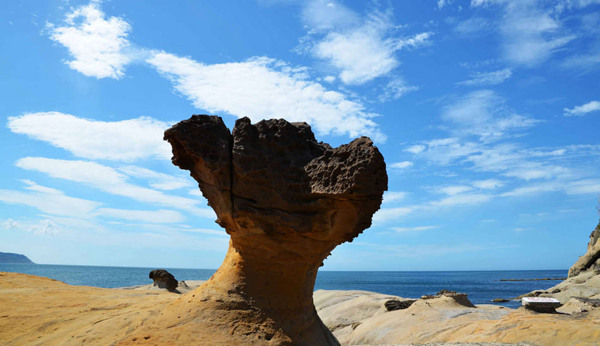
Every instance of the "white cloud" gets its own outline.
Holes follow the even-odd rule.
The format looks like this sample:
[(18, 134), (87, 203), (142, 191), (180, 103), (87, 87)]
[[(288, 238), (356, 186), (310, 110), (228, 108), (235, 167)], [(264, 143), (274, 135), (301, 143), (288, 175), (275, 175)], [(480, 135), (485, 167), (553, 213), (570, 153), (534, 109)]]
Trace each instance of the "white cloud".
[(403, 216), (406, 216), (414, 211), (414, 207), (399, 207), (395, 208), (383, 208), (379, 210), (374, 214), (373, 219), (373, 226), (383, 224), (397, 219)]
[(460, 205), (475, 205), (483, 203), (488, 201), (495, 196), (485, 194), (475, 193), (469, 194), (458, 194), (447, 197), (437, 201), (431, 202), (430, 205), (432, 207), (444, 207)]
[(591, 101), (587, 103), (573, 108), (572, 109), (564, 108), (564, 115), (567, 116), (581, 116), (591, 112), (600, 111), (600, 101)]
[(600, 53), (592, 53), (588, 54), (582, 54), (574, 55), (566, 59), (561, 65), (566, 68), (577, 69), (586, 71), (587, 70), (591, 70), (600, 65)]
[(165, 194), (165, 193), (151, 189), (135, 185), (128, 182), (128, 178), (114, 169), (91, 161), (76, 161), (52, 159), (37, 157), (26, 157), (17, 161), (16, 165), (23, 169), (38, 171), (47, 174), (52, 177), (81, 183), (111, 194), (126, 197), (141, 202), (156, 204), (185, 210), (204, 217), (214, 217), (213, 211), (209, 209), (197, 207), (198, 200)]
[(392, 34), (396, 27), (393, 23), (391, 10), (384, 11), (374, 10), (363, 18), (343, 5), (335, 1), (310, 0), (304, 10), (303, 18), (309, 29), (309, 34), (301, 40), (302, 50), (328, 62), (340, 72), (339, 77), (343, 83), (354, 85), (362, 84), (387, 74), (400, 64), (395, 54), (398, 50), (415, 48), (428, 44), (432, 33), (428, 32), (418, 33), (411, 37), (397, 37)]
[(54, 221), (47, 219), (43, 219), (45, 220), (41, 220), (38, 224), (33, 225), (29, 227), (28, 231), (33, 233), (37, 235), (55, 235), (61, 232), (60, 228)]
[(19, 225), (16, 221), (11, 218), (10, 218), (0, 223), (0, 228), (4, 229), (9, 230), (17, 229)]
[(438, 0), (437, 5), (438, 9), (441, 9), (446, 6), (452, 4), (453, 0)]
[(534, 66), (545, 61), (555, 52), (577, 37), (563, 33), (560, 22), (553, 14), (554, 7), (544, 8), (542, 2), (534, 1), (488, 0), (471, 0), (471, 6), (475, 7), (493, 4), (500, 5), (503, 9), (503, 15), (499, 29), (502, 35), (502, 44), (505, 58), (514, 63), (529, 66)]
[(188, 187), (192, 185), (189, 178), (176, 176), (154, 171), (143, 167), (135, 166), (126, 166), (118, 168), (117, 170), (131, 177), (140, 178), (149, 180), (149, 185), (153, 188), (161, 190), (175, 190), (181, 188)]
[(302, 12), (302, 20), (313, 30), (326, 30), (334, 28), (347, 27), (360, 23), (360, 18), (356, 13), (339, 2), (330, 0), (313, 0), (307, 2)]
[(471, 182), (471, 185), (479, 189), (483, 189), (488, 190), (499, 188), (503, 186), (503, 182), (500, 181), (496, 179), (488, 179), (484, 180), (480, 180)]
[(82, 215), (87, 215), (101, 205), (97, 202), (68, 196), (61, 191), (43, 186), (37, 184), (28, 180), (22, 181), (27, 185), (26, 189), (30, 191), (0, 190), (0, 201), (5, 203), (31, 206), (47, 214), (78, 217)]
[(450, 186), (438, 188), (436, 190), (441, 193), (452, 196), (465, 193), (466, 192), (471, 191), (473, 188), (469, 186), (463, 185), (458, 185), (454, 186)]
[(580, 180), (571, 182), (565, 187), (568, 194), (600, 194), (600, 180), (596, 179), (584, 179)]
[(418, 154), (423, 152), (426, 148), (424, 145), (413, 145), (403, 150), (409, 152), (410, 152), (414, 154)]
[(393, 163), (390, 165), (390, 167), (398, 169), (405, 169), (410, 167), (413, 166), (413, 163), (409, 161), (401, 161), (403, 162), (399, 162)]
[(415, 227), (392, 227), (393, 230), (400, 233), (409, 232), (415, 232), (429, 230), (439, 228), (439, 226), (417, 226)]
[(271, 117), (284, 118), (290, 121), (305, 121), (311, 124), (318, 133), (355, 136), (370, 135), (377, 141), (383, 141), (385, 137), (372, 119), (376, 114), (368, 113), (360, 102), (350, 100), (343, 94), (325, 89), (321, 84), (307, 80), (305, 69), (292, 67), (280, 61), (267, 58), (254, 58), (244, 62), (207, 65), (188, 58), (183, 58), (163, 52), (155, 52), (148, 61), (152, 65), (161, 73), (171, 79), (177, 90), (191, 100), (196, 107), (213, 112), (226, 112), (239, 117), (247, 116), (256, 121)]
[(518, 197), (536, 195), (541, 193), (559, 191), (561, 190), (561, 187), (557, 184), (553, 182), (546, 183), (537, 183), (532, 185), (519, 187), (506, 192), (500, 195), (506, 197)]
[(54, 146), (64, 149), (79, 157), (91, 159), (101, 159), (131, 161), (138, 159), (153, 158), (168, 159), (172, 156), (169, 144), (162, 140), (164, 130), (170, 126), (166, 123), (147, 117), (111, 122), (90, 120), (58, 112), (41, 112), (39, 113), (29, 113), (8, 118), (8, 128), (15, 133), (28, 135), (32, 138), (47, 142)]
[(494, 92), (490, 90), (479, 90), (468, 94), (462, 97), (445, 107), (442, 115), (442, 119), (453, 124), (452, 131), (462, 135), (476, 135), (485, 140), (497, 139), (503, 136), (510, 131), (530, 127), (540, 121), (514, 113), (506, 107), (504, 99), (500, 97)]
[(74, 60), (67, 62), (69, 66), (85, 75), (100, 78), (108, 77), (118, 79), (123, 76), (125, 67), (133, 58), (125, 51), (130, 45), (127, 36), (131, 29), (129, 24), (121, 18), (115, 17), (105, 18), (104, 14), (99, 8), (98, 2), (94, 1), (88, 5), (79, 7), (66, 15), (65, 26), (56, 27), (51, 24), (47, 24), (51, 39), (66, 47)]
[(456, 83), (459, 85), (472, 86), (495, 85), (500, 84), (512, 76), (512, 71), (509, 67), (501, 70), (491, 72), (483, 73), (478, 73), (471, 75), (471, 79)]
[(50, 219), (43, 219), (38, 222), (18, 222), (12, 219), (8, 219), (0, 224), (0, 228), (11, 230), (16, 229), (32, 233), (36, 235), (55, 235), (61, 233), (61, 228), (57, 223)]
[(383, 196), (383, 203), (385, 204), (400, 201), (405, 199), (408, 193), (404, 192), (386, 191)]
[(323, 78), (324, 81), (328, 83), (333, 83), (336, 79), (336, 77), (332, 76), (327, 76)]
[(400, 77), (396, 77), (389, 81), (385, 86), (382, 93), (378, 97), (379, 101), (386, 102), (393, 99), (397, 99), (408, 93), (419, 89), (418, 87), (409, 85)]
[[(398, 66), (399, 62), (394, 55), (395, 52), (402, 49), (419, 47), (427, 43), (432, 33), (421, 33), (409, 38), (393, 40), (387, 40), (383, 38), (379, 28), (368, 25), (347, 33), (330, 33), (321, 41), (314, 45), (312, 52), (316, 57), (328, 61), (340, 71), (340, 79), (347, 84), (356, 85), (365, 83), (388, 73)], [(365, 50), (370, 54), (364, 54)]]
[(170, 210), (157, 210), (153, 211), (147, 210), (131, 210), (107, 208), (101, 208), (96, 211), (96, 214), (108, 217), (132, 221), (136, 221), (152, 223), (175, 223), (182, 222), (185, 218), (178, 212)]

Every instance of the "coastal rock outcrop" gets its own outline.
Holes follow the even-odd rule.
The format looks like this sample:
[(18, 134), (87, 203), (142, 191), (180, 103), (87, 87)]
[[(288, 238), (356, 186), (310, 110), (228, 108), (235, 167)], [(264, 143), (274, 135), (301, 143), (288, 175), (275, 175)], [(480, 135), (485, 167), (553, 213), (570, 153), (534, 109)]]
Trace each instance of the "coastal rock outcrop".
[(569, 269), (568, 278), (564, 281), (552, 287), (545, 290), (536, 290), (523, 295), (517, 298), (528, 297), (552, 297), (557, 299), (563, 304), (567, 303), (571, 298), (585, 298), (600, 299), (600, 222), (597, 227), (591, 233), (586, 253), (578, 259), (574, 265)]
[(149, 278), (154, 280), (153, 286), (157, 286), (157, 287), (166, 289), (171, 292), (175, 292), (178, 286), (178, 282), (172, 274), (167, 271), (163, 269), (156, 269), (149, 272)]
[(600, 222), (590, 235), (590, 240), (589, 240), (586, 253), (578, 259), (574, 265), (569, 269), (568, 276), (570, 278), (579, 275), (582, 271), (593, 270), (600, 270), (600, 242), (598, 241), (600, 238)]
[(383, 157), (368, 137), (362, 137), (336, 148), (316, 141), (309, 125), (305, 123), (291, 123), (282, 119), (265, 120), (252, 125), (248, 118), (238, 119), (231, 134), (219, 116), (195, 115), (167, 130), (164, 138), (173, 146), (173, 164), (189, 171), (218, 217), (217, 222), (231, 237), (229, 248), (224, 262), (212, 278), (194, 292), (194, 298), (180, 308), (186, 310), (195, 302), (214, 311), (213, 318), (231, 326), (231, 335), (247, 337), (241, 341), (249, 343), (267, 341), (277, 344), (338, 344), (336, 340), (317, 315), (312, 297), (318, 267), (337, 245), (353, 239), (370, 226), (372, 216), (380, 207), (383, 192), (387, 189), (387, 175)]

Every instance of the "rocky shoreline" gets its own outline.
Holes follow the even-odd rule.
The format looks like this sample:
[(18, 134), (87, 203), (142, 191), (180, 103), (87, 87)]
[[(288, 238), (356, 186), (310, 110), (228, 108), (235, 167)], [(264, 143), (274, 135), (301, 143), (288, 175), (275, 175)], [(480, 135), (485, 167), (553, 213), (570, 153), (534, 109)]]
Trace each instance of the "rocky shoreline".
[[(228, 345), (237, 340), (233, 334), (239, 326), (234, 323), (228, 327), (217, 329), (219, 315), (207, 314), (191, 318), (181, 314), (164, 318), (169, 306), (187, 305), (199, 291), (202, 282), (185, 282), (190, 291), (175, 294), (150, 284), (123, 289), (108, 289), (80, 286), (71, 286), (58, 281), (31, 275), (1, 272), (0, 277), (0, 344), (66, 344), (81, 343), (126, 345), (135, 344), (197, 344), (201, 339), (212, 345)], [(572, 298), (554, 314), (537, 313), (523, 308), (513, 309), (495, 305), (471, 305), (467, 297), (448, 292), (423, 299), (413, 299), (406, 307), (389, 311), (385, 306), (388, 301), (408, 302), (412, 299), (365, 291), (345, 291), (317, 290), (313, 296), (315, 308), (321, 320), (341, 344), (360, 344), (491, 345), (514, 344), (521, 345), (592, 344), (600, 338), (600, 306), (595, 302)], [(255, 340), (252, 344), (288, 344), (284, 343), (271, 343), (263, 339)]]

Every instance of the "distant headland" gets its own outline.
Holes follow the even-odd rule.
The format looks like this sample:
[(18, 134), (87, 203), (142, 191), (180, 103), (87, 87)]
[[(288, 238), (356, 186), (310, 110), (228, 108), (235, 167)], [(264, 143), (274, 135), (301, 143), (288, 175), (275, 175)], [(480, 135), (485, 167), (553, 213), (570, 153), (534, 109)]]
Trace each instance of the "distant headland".
[(26, 256), (22, 254), (8, 253), (0, 252), (0, 263), (35, 263), (32, 261)]

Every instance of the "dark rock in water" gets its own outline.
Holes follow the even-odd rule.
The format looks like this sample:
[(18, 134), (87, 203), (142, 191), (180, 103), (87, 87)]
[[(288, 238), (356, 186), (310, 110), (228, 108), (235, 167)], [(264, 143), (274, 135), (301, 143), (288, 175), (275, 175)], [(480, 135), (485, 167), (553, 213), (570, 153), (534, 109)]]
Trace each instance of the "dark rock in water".
[(499, 303), (502, 302), (508, 302), (511, 300), (507, 299), (500, 298), (496, 298), (491, 301), (493, 302)]
[(216, 221), (231, 237), (230, 246), (223, 264), (210, 280), (203, 285), (195, 298), (205, 307), (210, 301), (219, 306), (215, 311), (221, 315), (229, 311), (246, 311), (243, 318), (237, 316), (236, 324), (248, 326), (257, 336), (264, 332), (274, 344), (305, 344), (318, 345), (337, 344), (336, 340), (317, 315), (312, 298), (318, 267), (337, 245), (352, 240), (371, 225), (372, 216), (380, 207), (383, 193), (387, 188), (386, 166), (382, 156), (369, 138), (361, 137), (348, 144), (335, 148), (316, 140), (310, 126), (305, 123), (291, 123), (281, 119), (264, 120), (252, 125), (248, 118), (238, 119), (231, 134), (219, 116), (195, 115), (167, 130), (164, 137), (173, 146), (173, 164), (189, 171), (218, 217)]
[(12, 253), (8, 253), (0, 252), (0, 263), (33, 263), (29, 258), (24, 255), (20, 254)]
[(402, 301), (394, 299), (393, 300), (389, 300), (384, 303), (384, 305), (387, 311), (391, 311), (405, 309), (411, 306), (416, 300), (404, 300)]
[(171, 292), (175, 292), (178, 286), (178, 282), (172, 274), (167, 271), (163, 269), (156, 269), (149, 272), (149, 279), (153, 279), (154, 283), (154, 286), (159, 286), (157, 287), (166, 289)]

